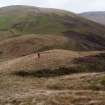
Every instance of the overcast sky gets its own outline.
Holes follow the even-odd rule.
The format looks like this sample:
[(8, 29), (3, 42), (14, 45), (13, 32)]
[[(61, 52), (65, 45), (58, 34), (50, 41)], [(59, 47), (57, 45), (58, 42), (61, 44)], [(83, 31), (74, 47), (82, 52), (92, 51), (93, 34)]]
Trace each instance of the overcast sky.
[(41, 7), (46, 7), (55, 8), (68, 10), (73, 12), (77, 12), (92, 11), (105, 11), (105, 0), (0, 0), (0, 7), (12, 5), (29, 5)]

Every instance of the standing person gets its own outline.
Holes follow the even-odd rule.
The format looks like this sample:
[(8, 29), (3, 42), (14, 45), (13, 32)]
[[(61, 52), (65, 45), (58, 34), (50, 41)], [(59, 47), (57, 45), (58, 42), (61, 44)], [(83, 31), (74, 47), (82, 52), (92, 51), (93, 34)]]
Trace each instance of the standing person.
[(40, 57), (40, 53), (38, 51), (37, 55), (39, 59)]
[(37, 57), (40, 58), (40, 51), (39, 53), (37, 48), (36, 51), (34, 48), (35, 57), (37, 53)]

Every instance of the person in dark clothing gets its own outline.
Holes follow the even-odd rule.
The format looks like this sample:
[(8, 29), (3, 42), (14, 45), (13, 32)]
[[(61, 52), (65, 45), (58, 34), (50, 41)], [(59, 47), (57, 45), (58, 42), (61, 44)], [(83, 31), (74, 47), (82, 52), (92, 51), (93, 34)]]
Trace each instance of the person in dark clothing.
[(38, 51), (37, 55), (39, 59), (40, 57), (40, 53)]

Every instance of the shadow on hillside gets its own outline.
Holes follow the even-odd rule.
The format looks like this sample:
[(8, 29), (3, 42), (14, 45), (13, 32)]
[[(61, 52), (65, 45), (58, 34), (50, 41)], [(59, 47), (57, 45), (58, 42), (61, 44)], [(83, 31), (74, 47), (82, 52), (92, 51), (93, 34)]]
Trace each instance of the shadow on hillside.
[(72, 61), (74, 65), (75, 64), (79, 66), (77, 66), (79, 72), (105, 72), (105, 53), (101, 53), (99, 54), (88, 56), (76, 58)]
[(73, 61), (74, 64), (87, 63), (94, 63), (99, 61), (103, 61), (101, 60), (105, 61), (105, 53), (101, 53), (99, 54), (87, 56), (77, 58), (76, 57)]
[(45, 78), (50, 77), (54, 77), (66, 75), (76, 73), (78, 73), (78, 70), (71, 68), (63, 68), (65, 67), (56, 69), (52, 70), (46, 69), (35, 71), (37, 70), (25, 71), (26, 70), (16, 71), (11, 74), (18, 76), (23, 77), (40, 77), (38, 78), (43, 77)]
[(75, 51), (96, 51), (100, 50), (101, 51), (105, 50), (105, 39), (102, 37), (93, 33), (94, 32), (82, 33), (81, 35), (81, 32), (76, 32), (76, 30), (74, 31), (66, 31), (62, 33), (65, 35), (69, 40), (70, 38), (70, 42), (72, 39), (75, 43), (76, 44), (72, 44), (72, 49)]

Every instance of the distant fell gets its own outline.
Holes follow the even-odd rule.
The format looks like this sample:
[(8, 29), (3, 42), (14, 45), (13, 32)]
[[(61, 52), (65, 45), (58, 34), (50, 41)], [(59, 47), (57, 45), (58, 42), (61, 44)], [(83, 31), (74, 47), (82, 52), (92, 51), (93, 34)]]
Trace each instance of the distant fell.
[(86, 12), (79, 14), (82, 16), (88, 19), (101, 24), (105, 25), (105, 11), (98, 11), (94, 12)]

